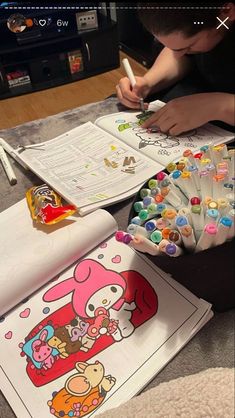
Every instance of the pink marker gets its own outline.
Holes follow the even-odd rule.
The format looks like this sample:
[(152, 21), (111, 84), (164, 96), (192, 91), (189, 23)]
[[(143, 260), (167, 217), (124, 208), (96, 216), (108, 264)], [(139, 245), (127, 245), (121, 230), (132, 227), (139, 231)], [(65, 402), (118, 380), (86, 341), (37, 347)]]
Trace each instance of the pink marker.
[(218, 226), (213, 223), (209, 223), (207, 224), (206, 224), (202, 233), (197, 243), (196, 247), (195, 252), (203, 251), (211, 247), (215, 244), (215, 238), (218, 231)]

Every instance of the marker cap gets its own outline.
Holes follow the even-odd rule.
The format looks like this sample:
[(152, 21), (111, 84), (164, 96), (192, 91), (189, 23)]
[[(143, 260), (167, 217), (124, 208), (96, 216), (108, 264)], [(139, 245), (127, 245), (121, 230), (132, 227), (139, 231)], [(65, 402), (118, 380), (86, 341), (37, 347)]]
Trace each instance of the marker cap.
[(203, 153), (207, 151), (209, 148), (209, 146), (207, 145), (202, 145), (204, 146), (200, 147), (200, 151)]
[(156, 224), (155, 222), (150, 220), (151, 221), (147, 221), (144, 226), (146, 230), (146, 231), (150, 232), (154, 230), (155, 228), (156, 230)]
[(196, 166), (190, 165), (192, 166), (188, 166), (188, 171), (190, 172), (194, 172), (198, 171), (198, 168)]
[(222, 217), (219, 222), (219, 224), (221, 224), (227, 227), (231, 227), (232, 223), (232, 220), (230, 218), (226, 217)]
[(162, 203), (158, 203), (157, 205), (157, 209), (158, 213), (162, 213), (162, 210), (163, 212), (166, 208), (166, 204)]
[(191, 225), (186, 225), (182, 227), (181, 231), (180, 231), (182, 236), (187, 237), (189, 237), (192, 233), (193, 230), (192, 229)]
[(161, 182), (161, 187), (166, 187), (170, 185), (170, 183), (169, 179), (166, 178), (162, 180), (164, 181)]
[(219, 182), (224, 180), (225, 177), (224, 174), (217, 174), (213, 176), (213, 181)]
[(190, 149), (186, 149), (183, 153), (183, 156), (186, 157), (193, 156), (193, 154), (191, 150)]
[(199, 197), (195, 196), (196, 197), (192, 197), (190, 200), (191, 205), (200, 205), (201, 201), (201, 199)]
[(199, 159), (201, 159), (203, 155), (203, 153), (201, 152), (197, 153), (195, 153), (194, 156), (194, 158)]
[(174, 219), (176, 217), (177, 213), (177, 211), (173, 209), (166, 209), (162, 211), (161, 216), (164, 218), (170, 219)]
[(158, 180), (156, 179), (150, 179), (148, 183), (148, 187), (151, 189), (157, 187), (158, 185)]
[(209, 202), (208, 205), (208, 209), (218, 209), (218, 202), (217, 202), (213, 200)]
[(181, 171), (182, 173), (186, 165), (184, 162), (181, 162), (177, 164), (177, 169)]
[(122, 242), (123, 240), (123, 243), (128, 244), (133, 240), (133, 238), (130, 234), (126, 233), (128, 234), (124, 235)]
[(206, 212), (209, 217), (215, 219), (219, 216), (219, 213), (217, 209), (208, 209), (207, 212)]
[(177, 242), (180, 238), (180, 233), (179, 235), (178, 231), (172, 230), (169, 234), (169, 240), (175, 242)]
[(125, 234), (123, 231), (116, 231), (115, 235), (115, 239), (120, 242), (124, 241), (123, 240), (123, 238)]
[(211, 235), (215, 235), (217, 233), (218, 229), (216, 225), (212, 223), (205, 225), (204, 231)]
[(176, 180), (177, 179), (182, 175), (180, 174), (182, 174), (180, 170), (175, 170), (172, 174), (172, 178)]
[(164, 198), (161, 194), (157, 194), (154, 198), (156, 202), (157, 203), (161, 203), (164, 199)]
[(151, 241), (153, 241), (153, 242), (158, 244), (159, 243), (160, 243), (162, 239), (162, 235), (161, 231), (157, 230), (155, 231), (153, 231), (150, 236)]
[(183, 227), (187, 225), (188, 225), (188, 219), (184, 216), (177, 216), (175, 221), (177, 226), (179, 227)]
[(184, 171), (183, 173), (182, 171), (181, 178), (185, 179), (186, 178), (190, 178), (191, 177), (191, 173), (188, 171)]
[(209, 165), (211, 162), (212, 161), (208, 158), (202, 158), (200, 161), (201, 165)]
[(193, 205), (191, 209), (191, 212), (195, 214), (200, 214), (202, 210), (201, 206), (199, 205)]
[(166, 166), (166, 168), (169, 173), (173, 172), (176, 168), (176, 164), (172, 162), (170, 163)]
[(167, 244), (165, 249), (166, 253), (170, 255), (174, 255), (176, 252), (177, 247), (176, 247), (174, 243), (171, 243)]
[(169, 228), (167, 227), (163, 229), (162, 232), (162, 238), (164, 239), (168, 239), (169, 237), (169, 235), (172, 230)]
[(166, 173), (162, 172), (159, 172), (156, 176), (156, 177), (158, 181), (162, 181), (166, 176)]
[(149, 214), (156, 214), (158, 212), (157, 209), (157, 204), (153, 203), (151, 203), (151, 204), (147, 206), (147, 210)]
[[(218, 201), (218, 208), (226, 208), (228, 205), (229, 204), (228, 199), (224, 198), (218, 198), (217, 203)], [(209, 208), (209, 205), (208, 206)]]
[(146, 220), (148, 218), (149, 214), (147, 210), (146, 209), (142, 209), (139, 213), (139, 218), (142, 220)]

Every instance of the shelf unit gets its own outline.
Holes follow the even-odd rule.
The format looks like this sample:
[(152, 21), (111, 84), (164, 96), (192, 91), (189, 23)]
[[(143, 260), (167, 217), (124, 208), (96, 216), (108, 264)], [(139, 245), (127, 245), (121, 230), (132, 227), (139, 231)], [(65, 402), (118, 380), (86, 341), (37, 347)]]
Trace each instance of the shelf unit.
[[(78, 31), (77, 29), (75, 11), (69, 14), (70, 29), (59, 32), (55, 24), (46, 33), (38, 28), (34, 28), (34, 32), (24, 38), (23, 33), (19, 35), (5, 32), (5, 36), (8, 36), (7, 41), (0, 45), (0, 99), (3, 99), (68, 83), (96, 75), (113, 69), (119, 67), (119, 53), (117, 23), (111, 20), (109, 12), (102, 14), (97, 11), (98, 21), (98, 28)], [(75, 59), (75, 67), (69, 60), (69, 56)], [(56, 14), (52, 16), (56, 20)]]

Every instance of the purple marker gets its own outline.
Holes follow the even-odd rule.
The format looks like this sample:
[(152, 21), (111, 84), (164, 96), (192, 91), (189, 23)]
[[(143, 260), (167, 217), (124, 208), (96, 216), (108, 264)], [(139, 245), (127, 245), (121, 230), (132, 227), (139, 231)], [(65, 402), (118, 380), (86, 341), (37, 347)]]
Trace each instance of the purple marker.
[(177, 257), (183, 254), (183, 249), (177, 245), (173, 243), (170, 243), (166, 245), (165, 252), (166, 254), (172, 257)]
[(128, 244), (133, 240), (133, 236), (127, 233), (127, 234), (124, 235), (123, 239), (123, 243)]

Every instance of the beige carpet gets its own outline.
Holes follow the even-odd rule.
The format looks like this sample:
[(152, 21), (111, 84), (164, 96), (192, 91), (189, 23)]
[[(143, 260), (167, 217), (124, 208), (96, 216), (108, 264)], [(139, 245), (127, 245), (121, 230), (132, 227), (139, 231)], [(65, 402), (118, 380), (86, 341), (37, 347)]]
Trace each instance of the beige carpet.
[(162, 384), (134, 398), (117, 408), (110, 410), (105, 413), (98, 415), (98, 418), (199, 418), (234, 418), (234, 369), (224, 368), (212, 368), (193, 375), (182, 377)]

